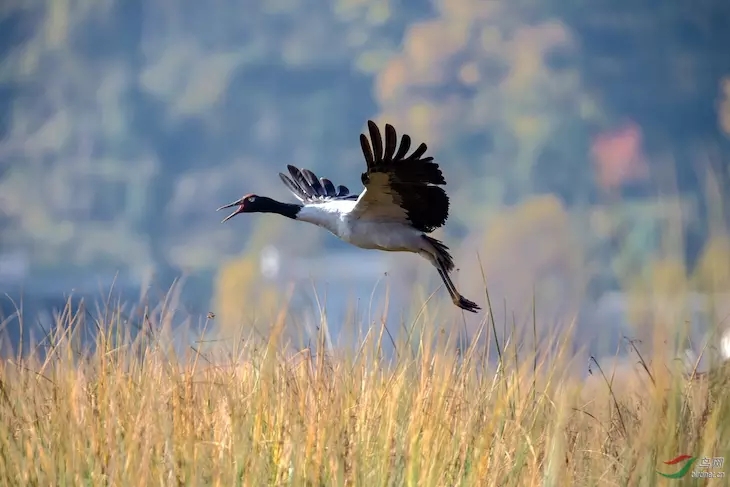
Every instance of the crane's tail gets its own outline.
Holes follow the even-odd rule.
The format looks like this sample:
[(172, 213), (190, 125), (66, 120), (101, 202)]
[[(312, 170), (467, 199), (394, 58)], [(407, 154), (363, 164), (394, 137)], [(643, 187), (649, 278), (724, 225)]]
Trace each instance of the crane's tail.
[(460, 294), (450, 277), (449, 274), (454, 268), (454, 263), (449, 251), (448, 247), (441, 242), (428, 236), (424, 235), (424, 239), (433, 246), (434, 254), (429, 254), (432, 258), (432, 262), (436, 268), (454, 304), (461, 309), (475, 313), (481, 309), (477, 304), (469, 300)]
[(424, 234), (423, 237), (432, 247), (435, 253), (434, 257), (437, 258), (436, 259), (446, 271), (447, 273), (452, 271), (454, 268), (454, 263), (448, 247), (440, 241)]

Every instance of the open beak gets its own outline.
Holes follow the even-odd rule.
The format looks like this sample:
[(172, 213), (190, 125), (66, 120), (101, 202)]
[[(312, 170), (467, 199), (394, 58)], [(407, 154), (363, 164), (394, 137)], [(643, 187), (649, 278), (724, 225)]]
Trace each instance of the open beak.
[(232, 218), (238, 214), (243, 212), (243, 209), (242, 200), (238, 200), (234, 202), (220, 207), (215, 211), (220, 211), (220, 210), (237, 206), (239, 207), (232, 213), (226, 217), (220, 222), (223, 223)]

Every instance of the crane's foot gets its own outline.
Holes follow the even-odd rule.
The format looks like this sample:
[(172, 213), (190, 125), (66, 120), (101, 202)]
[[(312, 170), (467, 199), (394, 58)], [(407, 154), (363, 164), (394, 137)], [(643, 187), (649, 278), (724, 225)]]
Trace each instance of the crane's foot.
[(481, 308), (480, 306), (462, 296), (458, 295), (455, 296), (453, 301), (456, 306), (460, 308), (473, 313), (477, 313)]

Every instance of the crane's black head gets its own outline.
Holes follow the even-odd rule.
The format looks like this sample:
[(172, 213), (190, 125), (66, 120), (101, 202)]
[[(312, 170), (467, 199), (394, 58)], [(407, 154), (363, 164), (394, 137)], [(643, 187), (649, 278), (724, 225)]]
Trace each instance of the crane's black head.
[(300, 205), (279, 202), (268, 197), (251, 194), (247, 194), (238, 200), (229, 204), (220, 207), (217, 211), (228, 208), (237, 207), (235, 211), (222, 220), (221, 223), (226, 221), (241, 213), (276, 213), (291, 218), (296, 218), (296, 215), (301, 208)]

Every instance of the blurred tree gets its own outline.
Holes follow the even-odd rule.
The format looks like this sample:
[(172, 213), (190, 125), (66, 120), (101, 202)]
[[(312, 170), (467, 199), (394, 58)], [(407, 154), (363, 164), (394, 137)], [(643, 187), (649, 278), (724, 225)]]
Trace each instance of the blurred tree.
[[(529, 2), (482, 2), (475, 0), (462, 0), (457, 2), (438, 2), (436, 18), (413, 24), (406, 33), (402, 52), (391, 58), (376, 79), (376, 95), (382, 111), (378, 118), (394, 123), (417, 138), (429, 141), (441, 160), (457, 204), (478, 209), (503, 203), (514, 203), (533, 193), (554, 192), (570, 204), (590, 201), (592, 194), (593, 169), (585, 162), (588, 150), (587, 131), (597, 115), (593, 102), (583, 91), (579, 71), (569, 62), (575, 55), (575, 45), (571, 34), (562, 23), (546, 15), (540, 7)], [(455, 213), (452, 219), (483, 223), (486, 215), (478, 211)], [(552, 62), (557, 52), (562, 54), (566, 62)], [(520, 22), (521, 18), (530, 18), (530, 24)]]
[(692, 284), (685, 263), (681, 257), (657, 253), (641, 266), (640, 271), (632, 274), (630, 280), (624, 287), (628, 296), (628, 304), (627, 317), (635, 332), (632, 338), (638, 339), (644, 344), (664, 350), (667, 344), (674, 346), (667, 341), (679, 339), (684, 332), (683, 327), (691, 321), (689, 293)]
[(725, 293), (730, 292), (730, 239), (725, 235), (715, 236), (709, 239), (694, 270), (694, 277), (700, 290), (707, 293)]
[(278, 300), (282, 297), (274, 285), (269, 283), (262, 283), (259, 273), (259, 263), (256, 254), (246, 254), (230, 260), (221, 266), (215, 282), (215, 312), (217, 317), (219, 328), (222, 332), (233, 331), (250, 324), (257, 318), (262, 318), (265, 325), (273, 325), (272, 319), (278, 310), (275, 306), (283, 304)]
[[(481, 236), (471, 238), (478, 241), (478, 247), (494, 312), (499, 314), (499, 322), (506, 320), (511, 323), (514, 316), (519, 327), (532, 322), (532, 304), (535, 293), (540, 304), (538, 319), (543, 323), (548, 320), (550, 325), (570, 323), (570, 313), (574, 313), (584, 294), (586, 284), (590, 278), (581, 244), (565, 205), (554, 195), (541, 195), (525, 199), (522, 203), (505, 209), (490, 220), (488, 228)], [(471, 266), (461, 272), (473, 289), (482, 288), (482, 277), (478, 268)], [(503, 299), (513, 315), (503, 316)]]
[[(253, 233), (253, 237), (240, 255), (223, 263), (220, 268), (214, 284), (214, 304), (220, 331), (235, 330), (244, 325), (249, 325), (259, 318), (263, 319), (257, 325), (266, 327), (275, 325), (273, 319), (284, 305), (282, 292), (274, 283), (261, 279), (260, 258), (261, 250), (274, 239), (279, 230), (279, 226), (259, 221), (258, 229)], [(252, 308), (251, 303), (257, 303)]]
[[(14, 169), (0, 177), (8, 214), (18, 223), (9, 230), (23, 237), (44, 266), (92, 264), (95, 258), (126, 266), (146, 256), (172, 274), (181, 266), (209, 265), (221, 258), (217, 249), (180, 251), (181, 243), (187, 235), (209, 233), (235, 235), (234, 227), (220, 227), (211, 212), (227, 192), (279, 187), (272, 166), (279, 170), (286, 162), (309, 166), (336, 180), (344, 177), (351, 165), (360, 164), (355, 134), (366, 112), (375, 110), (369, 92), (369, 75), (397, 46), (406, 24), (431, 9), (426, 2), (413, 2), (403, 7), (385, 0), (374, 5), (346, 1), (314, 7), (295, 0), (259, 4), (226, 0), (207, 6), (188, 0), (157, 3), (94, 0), (85, 2), (5, 2), (0, 11), (0, 34), (0, 51), (7, 55), (0, 76), (0, 89), (10, 95), (9, 115), (0, 121), (5, 138), (0, 144), (0, 154)], [(117, 253), (92, 236), (102, 229), (114, 232), (120, 246), (138, 249), (140, 240), (150, 248), (138, 255)], [(190, 175), (200, 176), (204, 171), (212, 175), (191, 191), (182, 185)], [(178, 198), (184, 194), (210, 210), (204, 214)], [(84, 247), (84, 255), (67, 250)]]
[(617, 119), (628, 117), (645, 128), (648, 148), (652, 152), (669, 144), (676, 149), (699, 137), (716, 139), (718, 128), (715, 103), (721, 78), (730, 71), (730, 60), (719, 47), (730, 43), (730, 33), (725, 27), (730, 17), (730, 6), (722, 2), (704, 1), (689, 4), (684, 2), (624, 1), (614, 2), (595, 0), (587, 11), (584, 2), (560, 2), (553, 6), (581, 40), (580, 67), (587, 86), (599, 92), (611, 117)]
[(730, 137), (730, 75), (722, 78), (720, 92), (721, 92), (719, 108), (719, 123), (722, 130), (726, 137)]
[[(548, 2), (545, 8), (560, 16), (574, 33), (581, 46), (576, 63), (587, 90), (600, 100), (609, 126), (621, 125), (628, 119), (640, 127), (643, 135), (642, 145), (654, 181), (666, 180), (667, 173), (673, 173), (670, 185), (697, 200), (702, 228), (687, 229), (687, 258), (691, 264), (699, 253), (708, 231), (706, 217), (708, 212), (707, 203), (702, 197), (705, 169), (712, 169), (722, 187), (730, 187), (730, 142), (722, 132), (724, 112), (717, 102), (722, 99), (723, 87), (722, 79), (730, 73), (730, 59), (722, 46), (730, 45), (730, 31), (726, 27), (730, 19), (730, 3), (707, 0), (696, 2), (616, 1), (597, 0), (590, 3), (590, 9), (584, 1), (564, 2)], [(643, 195), (649, 196), (656, 184), (644, 186)], [(724, 203), (726, 213), (730, 206), (727, 197)], [(708, 150), (714, 153), (714, 157), (707, 157)]]

